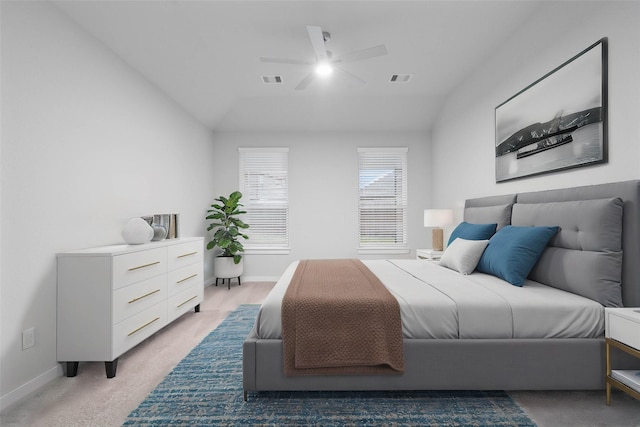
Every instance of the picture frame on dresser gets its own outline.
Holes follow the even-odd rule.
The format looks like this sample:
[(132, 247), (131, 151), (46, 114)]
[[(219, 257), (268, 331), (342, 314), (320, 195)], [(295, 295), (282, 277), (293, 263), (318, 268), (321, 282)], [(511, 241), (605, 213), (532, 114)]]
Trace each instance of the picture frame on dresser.
[(603, 38), (496, 107), (495, 112), (495, 163), (496, 183), (517, 178), (608, 162), (607, 125), (607, 93), (608, 67), (607, 38)]

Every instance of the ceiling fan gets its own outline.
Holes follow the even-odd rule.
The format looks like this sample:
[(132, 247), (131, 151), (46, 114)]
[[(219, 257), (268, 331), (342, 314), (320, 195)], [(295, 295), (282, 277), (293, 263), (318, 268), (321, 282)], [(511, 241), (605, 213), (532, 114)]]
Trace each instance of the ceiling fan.
[(295, 87), (295, 90), (304, 90), (316, 77), (325, 76), (335, 72), (349, 80), (361, 84), (366, 84), (365, 80), (341, 68), (340, 64), (359, 61), (388, 54), (385, 45), (380, 45), (348, 53), (334, 58), (331, 51), (326, 49), (326, 43), (330, 40), (331, 36), (329, 32), (324, 31), (318, 26), (307, 26), (309, 37), (317, 59), (313, 62), (286, 58), (260, 57), (260, 62), (287, 64), (305, 65), (313, 67), (312, 71), (304, 77), (302, 81)]

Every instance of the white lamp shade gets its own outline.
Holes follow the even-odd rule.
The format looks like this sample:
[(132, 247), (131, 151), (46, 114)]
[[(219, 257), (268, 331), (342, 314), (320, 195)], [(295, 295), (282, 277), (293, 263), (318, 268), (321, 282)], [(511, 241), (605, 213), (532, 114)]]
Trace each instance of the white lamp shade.
[(424, 212), (424, 227), (441, 227), (448, 226), (453, 224), (453, 210), (449, 209), (425, 209)]

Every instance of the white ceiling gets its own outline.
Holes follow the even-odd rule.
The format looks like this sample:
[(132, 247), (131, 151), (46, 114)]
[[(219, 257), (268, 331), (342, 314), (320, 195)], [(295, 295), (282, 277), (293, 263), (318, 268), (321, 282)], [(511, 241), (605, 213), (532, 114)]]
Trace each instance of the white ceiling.
[[(431, 1), (245, 1), (241, 0), (143, 1), (54, 1), (62, 10), (204, 124), (214, 130), (274, 131), (301, 130), (328, 131), (361, 131), (429, 130), (446, 96), (495, 51), (518, 27), (539, 9), (541, 1)], [(346, 65), (345, 69), (367, 81), (365, 86), (354, 86), (338, 79), (315, 81), (305, 91), (294, 91), (295, 87), (308, 72), (306, 66), (260, 63), (259, 56), (283, 57), (313, 61), (314, 55), (306, 29), (306, 25), (318, 25), (333, 35), (327, 47), (335, 56), (380, 44), (386, 44), (388, 55)], [(284, 85), (264, 85), (261, 75), (282, 75)], [(390, 75), (400, 73), (414, 74), (409, 83), (389, 83)]]

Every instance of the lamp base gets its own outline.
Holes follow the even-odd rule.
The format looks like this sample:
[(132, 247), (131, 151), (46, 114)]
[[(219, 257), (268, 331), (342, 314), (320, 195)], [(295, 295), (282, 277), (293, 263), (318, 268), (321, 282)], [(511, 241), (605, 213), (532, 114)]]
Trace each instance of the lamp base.
[(432, 246), (433, 250), (438, 251), (443, 251), (443, 229), (441, 228), (434, 228), (432, 231)]

